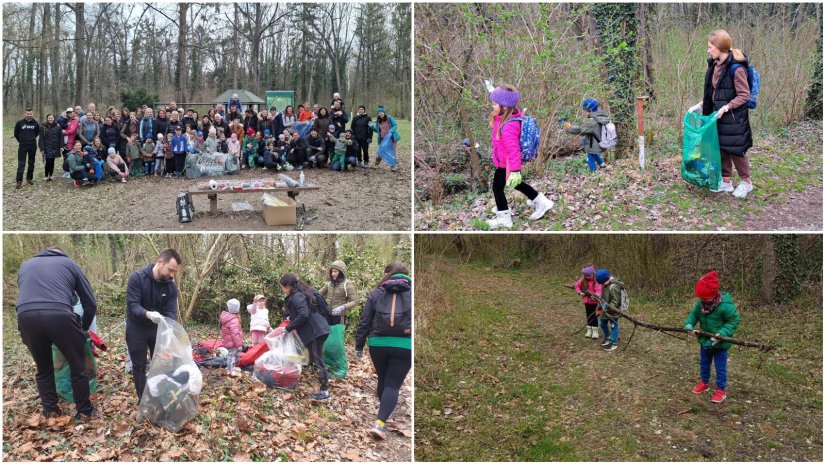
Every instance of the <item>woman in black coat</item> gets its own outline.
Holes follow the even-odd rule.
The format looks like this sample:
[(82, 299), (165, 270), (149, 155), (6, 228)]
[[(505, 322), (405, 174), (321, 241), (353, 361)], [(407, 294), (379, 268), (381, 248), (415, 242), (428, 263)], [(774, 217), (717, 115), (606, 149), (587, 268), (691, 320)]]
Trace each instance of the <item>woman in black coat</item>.
[(100, 132), (100, 138), (107, 150), (109, 146), (117, 149), (119, 141), (121, 140), (119, 128), (113, 124), (112, 118), (107, 116), (104, 121), (104, 123), (101, 127)]
[(328, 373), (323, 360), (323, 346), (330, 332), (329, 326), (325, 317), (318, 312), (318, 303), (315, 298), (315, 291), (305, 283), (301, 281), (293, 273), (287, 273), (282, 276), (279, 282), (282, 290), (286, 296), (284, 304), (286, 313), (289, 319), (289, 324), (285, 327), (286, 332), (296, 331), (303, 344), (308, 348), (310, 355), (310, 362), (317, 365), (320, 383), (320, 391), (312, 395), (312, 399), (319, 401), (327, 400), (332, 397), (328, 390)]
[(351, 129), (353, 133), (353, 139), (358, 143), (359, 149), (357, 160), (363, 167), (368, 167), (369, 159), (369, 145), (372, 140), (373, 132), (370, 128), (371, 118), (367, 113), (364, 104), (358, 107), (357, 113), (353, 118), (351, 124)]
[(63, 138), (61, 126), (56, 121), (54, 114), (47, 114), (46, 121), (41, 127), (41, 135), (39, 138), (40, 149), (43, 155), (45, 164), (44, 180), (49, 181), (53, 180), (55, 159), (61, 156), (61, 150)]

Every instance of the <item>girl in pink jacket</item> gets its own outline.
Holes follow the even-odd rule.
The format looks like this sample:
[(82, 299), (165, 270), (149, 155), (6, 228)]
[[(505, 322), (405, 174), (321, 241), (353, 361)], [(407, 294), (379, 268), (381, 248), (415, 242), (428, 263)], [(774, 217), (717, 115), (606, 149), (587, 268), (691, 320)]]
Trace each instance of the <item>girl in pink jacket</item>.
[(576, 282), (575, 286), (575, 290), (583, 299), (585, 308), (587, 331), (584, 337), (588, 338), (599, 339), (598, 319), (596, 313), (597, 311), (598, 301), (584, 294), (585, 290), (590, 293), (601, 297), (602, 293), (602, 285), (595, 280), (595, 268), (591, 265), (582, 269), (583, 277)]
[(504, 187), (508, 185), (527, 196), (529, 205), (536, 208), (530, 218), (534, 220), (539, 219), (553, 206), (553, 202), (538, 192), (522, 180), (521, 169), (521, 155), (520, 140), (521, 124), (520, 120), (512, 120), (523, 116), (517, 106), (521, 95), (514, 87), (507, 85), (501, 85), (493, 90), (490, 94), (493, 110), (490, 118), (492, 154), (492, 158), (495, 169), (493, 184), (493, 189), (496, 205), (496, 218), (487, 221), (490, 228), (512, 228), (512, 213), (508, 206)]
[(240, 302), (236, 299), (230, 299), (227, 303), (227, 310), (222, 312), (220, 316), (220, 321), (222, 329), (222, 339), (224, 347), (228, 350), (227, 359), (227, 375), (234, 376), (240, 376), (240, 371), (235, 367), (238, 361), (238, 355), (243, 344), (243, 335), (239, 313), (240, 307)]

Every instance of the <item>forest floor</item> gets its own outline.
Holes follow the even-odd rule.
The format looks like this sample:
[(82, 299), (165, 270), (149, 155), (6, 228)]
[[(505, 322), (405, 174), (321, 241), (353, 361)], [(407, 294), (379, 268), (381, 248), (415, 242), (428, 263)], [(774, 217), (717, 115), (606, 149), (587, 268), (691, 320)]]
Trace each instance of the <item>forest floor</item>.
[[(652, 158), (645, 172), (639, 172), (637, 159), (609, 160), (604, 169), (592, 174), (587, 168), (583, 154), (549, 162), (547, 175), (537, 176), (527, 169), (526, 181), (555, 202), (554, 208), (538, 221), (528, 221), (533, 208), (528, 208), (525, 197), (517, 192), (508, 193), (508, 201), (514, 211), (514, 230), (720, 230), (724, 231), (757, 230), (822, 230), (823, 182), (822, 121), (804, 121), (789, 128), (782, 135), (772, 134), (754, 137), (756, 145), (748, 152), (755, 189), (744, 201), (727, 194), (717, 194), (688, 184), (681, 179), (681, 134), (674, 132), (657, 136), (657, 144), (649, 147), (648, 156)], [(416, 204), (415, 224), (416, 230), (477, 230), (486, 228), (485, 219), (491, 218), (494, 204), (491, 191), (485, 194), (465, 191), (443, 197), (442, 203), (434, 208), (430, 202)], [(417, 173), (417, 192), (423, 187)]]
[[(100, 186), (75, 189), (69, 179), (58, 178), (50, 182), (43, 182), (43, 161), (38, 151), (33, 186), (24, 185), (21, 190), (15, 190), (15, 174), (17, 166), (17, 144), (10, 136), (12, 126), (4, 127), (3, 168), (4, 181), (3, 204), (4, 230), (131, 230), (195, 231), (252, 230), (294, 230), (298, 226), (267, 226), (262, 218), (260, 193), (218, 195), (218, 214), (209, 214), (209, 201), (205, 195), (193, 195), (196, 214), (192, 223), (178, 223), (175, 201), (178, 192), (190, 189), (209, 178), (192, 179), (136, 178), (124, 184), (105, 181)], [(307, 182), (322, 187), (317, 191), (302, 192), (298, 197), (299, 203), (305, 203), (310, 217), (318, 217), (304, 226), (304, 230), (408, 230), (410, 226), (411, 176), (411, 122), (399, 120), (398, 171), (393, 174), (386, 163), (368, 168), (356, 168), (353, 172), (341, 173), (325, 169), (311, 169), (306, 171)], [(261, 169), (245, 170), (236, 176), (226, 176), (235, 179), (249, 179), (278, 176)], [(255, 211), (232, 211), (232, 203), (249, 202)], [(373, 143), (370, 148), (370, 159), (374, 159), (377, 145)], [(56, 167), (57, 175), (62, 174), (60, 159)], [(293, 171), (290, 176), (297, 179), (298, 171)]]
[[(698, 380), (698, 351), (695, 339), (679, 340), (639, 327), (628, 347), (631, 326), (622, 321), (620, 349), (608, 353), (599, 348), (600, 341), (583, 338), (584, 311), (579, 297), (561, 285), (570, 282), (537, 269), (506, 271), (452, 260), (422, 262), (430, 271), (419, 275), (418, 286), (427, 285), (427, 296), (417, 297), (415, 459), (430, 461), (822, 461), (822, 328), (821, 289), (810, 289), (806, 300), (780, 307), (755, 309), (739, 302), (742, 320), (736, 337), (776, 343), (778, 347), (767, 355), (752, 349), (730, 350), (728, 399), (720, 404), (710, 403), (710, 392), (698, 396), (690, 391)], [(632, 294), (634, 316), (664, 325), (680, 325), (693, 301), (663, 307)]]
[[(121, 319), (108, 318), (97, 321), (110, 350), (98, 358), (98, 390), (92, 400), (102, 413), (100, 418), (81, 422), (66, 416), (48, 421), (43, 420), (34, 375), (34, 362), (20, 339), (13, 310), (5, 310), (3, 328), (3, 461), (373, 461), (410, 461), (412, 449), (412, 380), (408, 375), (397, 407), (388, 424), (388, 439), (382, 442), (374, 440), (367, 432), (374, 422), (378, 406), (375, 390), (376, 376), (367, 356), (360, 362), (353, 361), (352, 344), (348, 345), (350, 371), (344, 380), (332, 379), (329, 386), (334, 398), (326, 403), (313, 402), (309, 396), (318, 389), (315, 374), (304, 372), (296, 392), (288, 392), (270, 389), (252, 380), (249, 372), (236, 379), (222, 376), (224, 369), (204, 369), (204, 387), (200, 396), (198, 416), (178, 433), (173, 433), (146, 422), (136, 423), (136, 400), (131, 375), (125, 373), (125, 337)], [(188, 326), (191, 341), (215, 338), (217, 328), (204, 325)], [(74, 414), (74, 405), (61, 400), (62, 412)]]

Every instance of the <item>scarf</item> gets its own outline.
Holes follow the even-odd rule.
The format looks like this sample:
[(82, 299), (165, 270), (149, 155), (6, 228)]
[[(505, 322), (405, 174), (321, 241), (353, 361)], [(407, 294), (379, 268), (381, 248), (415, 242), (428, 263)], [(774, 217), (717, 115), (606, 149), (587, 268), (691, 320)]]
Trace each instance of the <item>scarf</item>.
[(707, 302), (701, 300), (701, 309), (703, 314), (709, 314), (713, 312), (720, 304), (722, 299), (722, 295), (720, 292), (714, 299)]

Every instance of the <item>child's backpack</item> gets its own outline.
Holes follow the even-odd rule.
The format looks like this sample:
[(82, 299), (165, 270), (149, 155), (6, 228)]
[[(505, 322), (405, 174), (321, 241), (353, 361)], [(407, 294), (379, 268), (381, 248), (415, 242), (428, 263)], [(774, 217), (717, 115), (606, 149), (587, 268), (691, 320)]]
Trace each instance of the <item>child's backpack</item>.
[(537, 156), (540, 139), (541, 129), (539, 128), (535, 119), (529, 116), (511, 118), (510, 121), (520, 121), (520, 134), (519, 141), (523, 162), (528, 162), (534, 160)]
[[(760, 89), (761, 79), (760, 75), (753, 66), (747, 66), (748, 83), (750, 90), (750, 96), (746, 106), (750, 109), (755, 109), (757, 105), (758, 94)], [(735, 62), (730, 68), (730, 76), (732, 80), (737, 68), (744, 65)]]
[(183, 223), (187, 223), (192, 221), (195, 212), (194, 207), (191, 196), (188, 192), (179, 192), (176, 201), (176, 205), (177, 211), (179, 218), (179, 222)]
[(412, 316), (409, 310), (409, 294), (392, 293), (386, 292), (378, 297), (385, 301), (378, 301), (374, 307), (375, 311), (375, 316), (373, 320), (373, 329), (376, 335), (381, 336), (407, 336), (411, 334), (412, 320)]
[(598, 141), (601, 148), (605, 149), (609, 149), (615, 147), (617, 143), (617, 132), (614, 124), (611, 120), (610, 122), (601, 125), (601, 135)]
[(622, 285), (620, 285), (620, 305), (618, 309), (622, 311), (628, 311), (630, 303), (628, 294), (626, 288)]
[(321, 294), (317, 290), (313, 288), (313, 292), (315, 299), (315, 306), (320, 315), (326, 317), (330, 316), (330, 309), (327, 302)]

